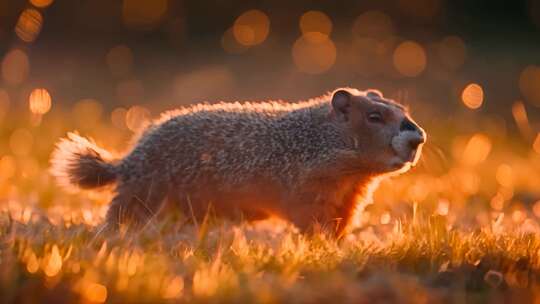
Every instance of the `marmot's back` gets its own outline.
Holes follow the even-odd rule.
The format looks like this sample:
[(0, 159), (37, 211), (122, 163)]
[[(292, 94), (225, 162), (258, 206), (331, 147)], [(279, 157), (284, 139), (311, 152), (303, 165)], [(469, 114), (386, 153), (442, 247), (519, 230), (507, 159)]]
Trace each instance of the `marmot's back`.
[(232, 104), (200, 105), (190, 108), (166, 113), (146, 130), (132, 150), (121, 162), (123, 179), (128, 180), (133, 176), (145, 175), (148, 166), (167, 173), (172, 178), (178, 178), (184, 185), (196, 180), (198, 174), (212, 174), (214, 178), (222, 180), (231, 185), (237, 184), (261, 175), (269, 175), (278, 180), (295, 176), (294, 172), (284, 172), (298, 166), (297, 161), (310, 159), (309, 153), (318, 149), (325, 149), (334, 143), (323, 139), (324, 133), (319, 122), (330, 112), (329, 102), (319, 100), (295, 104), (276, 103), (244, 104), (236, 103)]

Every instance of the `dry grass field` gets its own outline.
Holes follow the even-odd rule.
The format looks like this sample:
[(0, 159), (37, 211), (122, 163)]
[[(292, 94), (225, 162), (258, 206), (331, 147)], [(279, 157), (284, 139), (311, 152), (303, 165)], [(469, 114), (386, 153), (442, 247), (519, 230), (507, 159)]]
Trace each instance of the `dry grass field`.
[[(379, 1), (294, 1), (84, 0), (0, 0), (0, 303), (474, 303), (540, 303), (540, 19), (540, 1), (389, 0)], [(420, 164), (405, 174), (380, 183), (372, 204), (358, 211), (352, 232), (338, 242), (322, 229), (312, 234), (300, 234), (290, 224), (274, 219), (253, 223), (222, 219), (210, 211), (203, 222), (167, 209), (138, 235), (94, 236), (106, 213), (111, 192), (67, 192), (57, 186), (48, 171), (50, 156), (58, 139), (73, 130), (92, 138), (102, 147), (120, 153), (129, 149), (131, 138), (148, 119), (157, 118), (161, 111), (201, 101), (286, 99), (292, 101), (314, 97), (342, 86), (379, 89), (386, 95), (410, 107), (413, 118), (429, 133)]]
[(88, 109), (68, 115), (59, 108), (41, 117), (23, 110), (6, 117), (2, 145), (13, 152), (0, 157), (0, 193), (1, 197), (0, 230), (0, 294), (4, 302), (51, 303), (207, 302), (316, 303), (333, 301), (354, 303), (383, 302), (423, 303), (534, 302), (540, 291), (540, 187), (540, 152), (511, 136), (495, 136), (500, 129), (481, 126), (488, 132), (454, 133), (451, 120), (435, 128), (427, 127), (431, 139), (420, 165), (405, 175), (383, 182), (375, 195), (374, 203), (358, 214), (356, 230), (338, 243), (323, 231), (312, 235), (301, 235), (291, 226), (276, 219), (253, 223), (227, 221), (209, 213), (204, 223), (179, 214), (164, 214), (138, 236), (120, 235), (114, 238), (94, 238), (94, 230), (103, 219), (110, 193), (67, 193), (56, 186), (47, 171), (49, 154), (57, 138), (66, 130), (80, 128), (95, 121), (103, 122), (89, 133), (111, 149), (123, 146), (131, 134), (126, 128), (114, 127), (115, 121), (91, 115), (101, 111), (99, 105), (88, 102), (74, 106)]

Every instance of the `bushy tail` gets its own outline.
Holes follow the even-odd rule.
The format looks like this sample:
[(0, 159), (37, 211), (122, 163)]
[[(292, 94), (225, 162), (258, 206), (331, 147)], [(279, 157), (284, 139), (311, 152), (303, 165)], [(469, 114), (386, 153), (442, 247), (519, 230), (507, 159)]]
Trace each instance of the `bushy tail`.
[(50, 172), (57, 180), (58, 184), (68, 189), (72, 190), (77, 188), (88, 189), (104, 186), (112, 183), (117, 179), (116, 167), (111, 163), (112, 157), (111, 153), (97, 146), (94, 142), (75, 133), (68, 133), (67, 138), (63, 138), (58, 142), (50, 160), (51, 164)]

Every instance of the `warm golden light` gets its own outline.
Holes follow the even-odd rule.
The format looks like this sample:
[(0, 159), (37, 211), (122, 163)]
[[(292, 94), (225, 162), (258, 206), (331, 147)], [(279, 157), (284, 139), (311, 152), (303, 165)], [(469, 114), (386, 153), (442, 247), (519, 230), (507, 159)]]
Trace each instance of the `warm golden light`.
[(52, 277), (57, 275), (60, 271), (62, 267), (62, 257), (60, 256), (59, 249), (57, 245), (54, 245), (51, 252), (49, 258), (48, 256), (48, 261), (45, 265), (44, 272), (47, 276)]
[(30, 273), (34, 273), (38, 271), (39, 269), (39, 263), (37, 258), (34, 252), (33, 251), (28, 259), (26, 266), (28, 272)]
[(150, 112), (145, 108), (141, 106), (132, 106), (128, 111), (126, 115), (126, 125), (131, 131), (135, 132), (139, 130), (148, 122), (150, 121)]
[(102, 115), (103, 111), (103, 107), (99, 101), (92, 99), (84, 99), (79, 101), (75, 104), (73, 108), (72, 113), (79, 128), (84, 129), (92, 129), (98, 125)]
[(32, 134), (27, 129), (21, 128), (14, 131), (11, 135), (9, 139), (9, 145), (11, 150), (15, 155), (20, 156), (25, 156), (30, 154), (34, 142), (34, 138)]
[(463, 101), (464, 105), (471, 109), (477, 109), (481, 107), (484, 99), (484, 93), (482, 88), (479, 84), (473, 83), (471, 83), (465, 87), (461, 95), (462, 103)]
[(163, 290), (163, 295), (162, 293), (163, 298), (168, 299), (174, 299), (180, 297), (182, 293), (184, 286), (184, 281), (182, 277), (180, 276), (175, 276), (165, 287)]
[(90, 283), (85, 287), (83, 295), (89, 302), (102, 303), (107, 299), (107, 288), (104, 286), (100, 284), (96, 283)]
[(6, 54), (2, 62), (2, 76), (5, 82), (11, 85), (17, 85), (23, 82), (27, 77), (29, 72), (30, 66), (29, 60), (27, 54), (23, 50), (17, 49), (13, 49)]
[(249, 10), (238, 17), (235, 21), (233, 27), (233, 34), (237, 42), (245, 46), (254, 46), (260, 44), (265, 41), (269, 33), (270, 27), (270, 22), (268, 16), (263, 12), (259, 10)]
[(520, 101), (517, 101), (513, 103), (512, 108), (512, 114), (520, 132), (524, 138), (530, 139), (532, 137), (533, 133), (532, 129), (530, 125), (526, 109), (524, 103)]
[(30, 3), (35, 6), (40, 8), (44, 8), (52, 4), (53, 0), (30, 0)]
[(438, 45), (437, 50), (438, 55), (442, 63), (448, 68), (452, 70), (456, 70), (464, 64), (466, 56), (466, 48), (465, 44), (461, 38), (457, 36), (448, 36), (443, 39)]
[(424, 70), (426, 68), (427, 60), (425, 51), (423, 47), (417, 43), (412, 41), (405, 41), (400, 44), (395, 50), (393, 56), (393, 62), (396, 69), (403, 75), (409, 77), (415, 77), (421, 74)]
[(514, 177), (513, 170), (511, 166), (507, 164), (502, 164), (497, 168), (496, 175), (496, 179), (498, 183), (502, 186), (506, 187), (510, 187), (513, 186), (514, 182)]
[(301, 30), (302, 34), (306, 34), (312, 32), (317, 32), (327, 36), (329, 36), (332, 30), (332, 22), (328, 16), (324, 13), (319, 11), (308, 11), (301, 16), (299, 25)]
[(106, 61), (110, 71), (113, 76), (119, 77), (128, 75), (131, 71), (133, 63), (133, 56), (132, 52), (130, 48), (124, 45), (117, 45), (109, 50), (106, 56)]
[(436, 213), (442, 216), (444, 216), (448, 215), (449, 211), (449, 202), (446, 200), (440, 200), (437, 205)]
[(310, 74), (320, 74), (327, 71), (334, 65), (336, 58), (336, 48), (334, 44), (326, 35), (316, 32), (311, 32), (299, 38), (293, 45), (292, 54), (294, 62), (298, 69), (303, 72)]
[(527, 101), (537, 106), (540, 106), (540, 67), (535, 65), (528, 65), (521, 73), (519, 79), (519, 87), (522, 94)]
[(536, 217), (540, 218), (540, 200), (538, 201), (536, 201), (533, 206), (533, 212)]
[(34, 89), (31, 93), (29, 97), (29, 108), (31, 112), (35, 114), (42, 115), (46, 113), (51, 109), (52, 101), (51, 97), (49, 93), (46, 89), (42, 88), (37, 88), (39, 89)]
[(17, 165), (15, 160), (13, 156), (8, 155), (7, 155), (0, 157), (0, 181), (4, 181), (7, 180), (15, 175), (17, 169)]
[(353, 35), (357, 38), (367, 37), (376, 39), (380, 40), (388, 38), (392, 35), (394, 30), (392, 21), (389, 16), (382, 12), (378, 11), (367, 11), (355, 19), (352, 29)]
[(23, 11), (18, 20), (15, 28), (15, 32), (20, 39), (26, 42), (32, 42), (36, 39), (40, 32), (42, 27), (43, 18), (40, 12), (35, 9), (30, 8)]
[(111, 112), (111, 121), (114, 126), (120, 129), (126, 129), (126, 123), (125, 125), (126, 119), (127, 111), (124, 107), (120, 107), (115, 109)]
[(491, 150), (492, 146), (491, 140), (486, 135), (478, 133), (471, 137), (466, 145), (462, 155), (462, 159), (463, 163), (467, 164), (472, 166), (477, 165), (486, 160)]
[(533, 149), (536, 153), (540, 154), (540, 132), (538, 132), (536, 137), (533, 143)]
[(162, 20), (168, 8), (168, 0), (123, 0), (122, 11), (122, 18), (124, 25), (128, 27), (128, 28), (144, 30), (150, 30), (156, 27)]
[(502, 194), (498, 193), (491, 199), (490, 204), (491, 208), (495, 209), (493, 210), (501, 211), (504, 207), (504, 197)]
[(380, 219), (380, 223), (383, 225), (385, 225), (389, 224), (391, 220), (391, 216), (389, 212), (385, 212), (381, 215)]

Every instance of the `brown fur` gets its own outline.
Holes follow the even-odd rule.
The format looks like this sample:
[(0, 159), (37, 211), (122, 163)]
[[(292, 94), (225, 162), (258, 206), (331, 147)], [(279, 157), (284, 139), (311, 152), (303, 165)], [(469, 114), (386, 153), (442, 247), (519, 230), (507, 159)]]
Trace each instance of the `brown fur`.
[(374, 91), (366, 92), (345, 88), (319, 98), (297, 103), (270, 102), (260, 103), (223, 103), (211, 105), (197, 105), (168, 113), (147, 128), (129, 153), (120, 159), (109, 159), (107, 152), (74, 133), (61, 141), (52, 158), (52, 172), (62, 184), (87, 188), (101, 186), (101, 180), (116, 181), (116, 195), (111, 204), (107, 217), (107, 228), (114, 231), (125, 223), (135, 230), (147, 224), (161, 208), (167, 197), (187, 213), (202, 218), (211, 204), (216, 214), (229, 217), (241, 212), (248, 220), (259, 219), (272, 215), (289, 220), (304, 231), (316, 223), (333, 230), (339, 237), (345, 233), (358, 206), (370, 200), (372, 188), (381, 177), (404, 172), (417, 162), (426, 134), (410, 118), (405, 108)]

